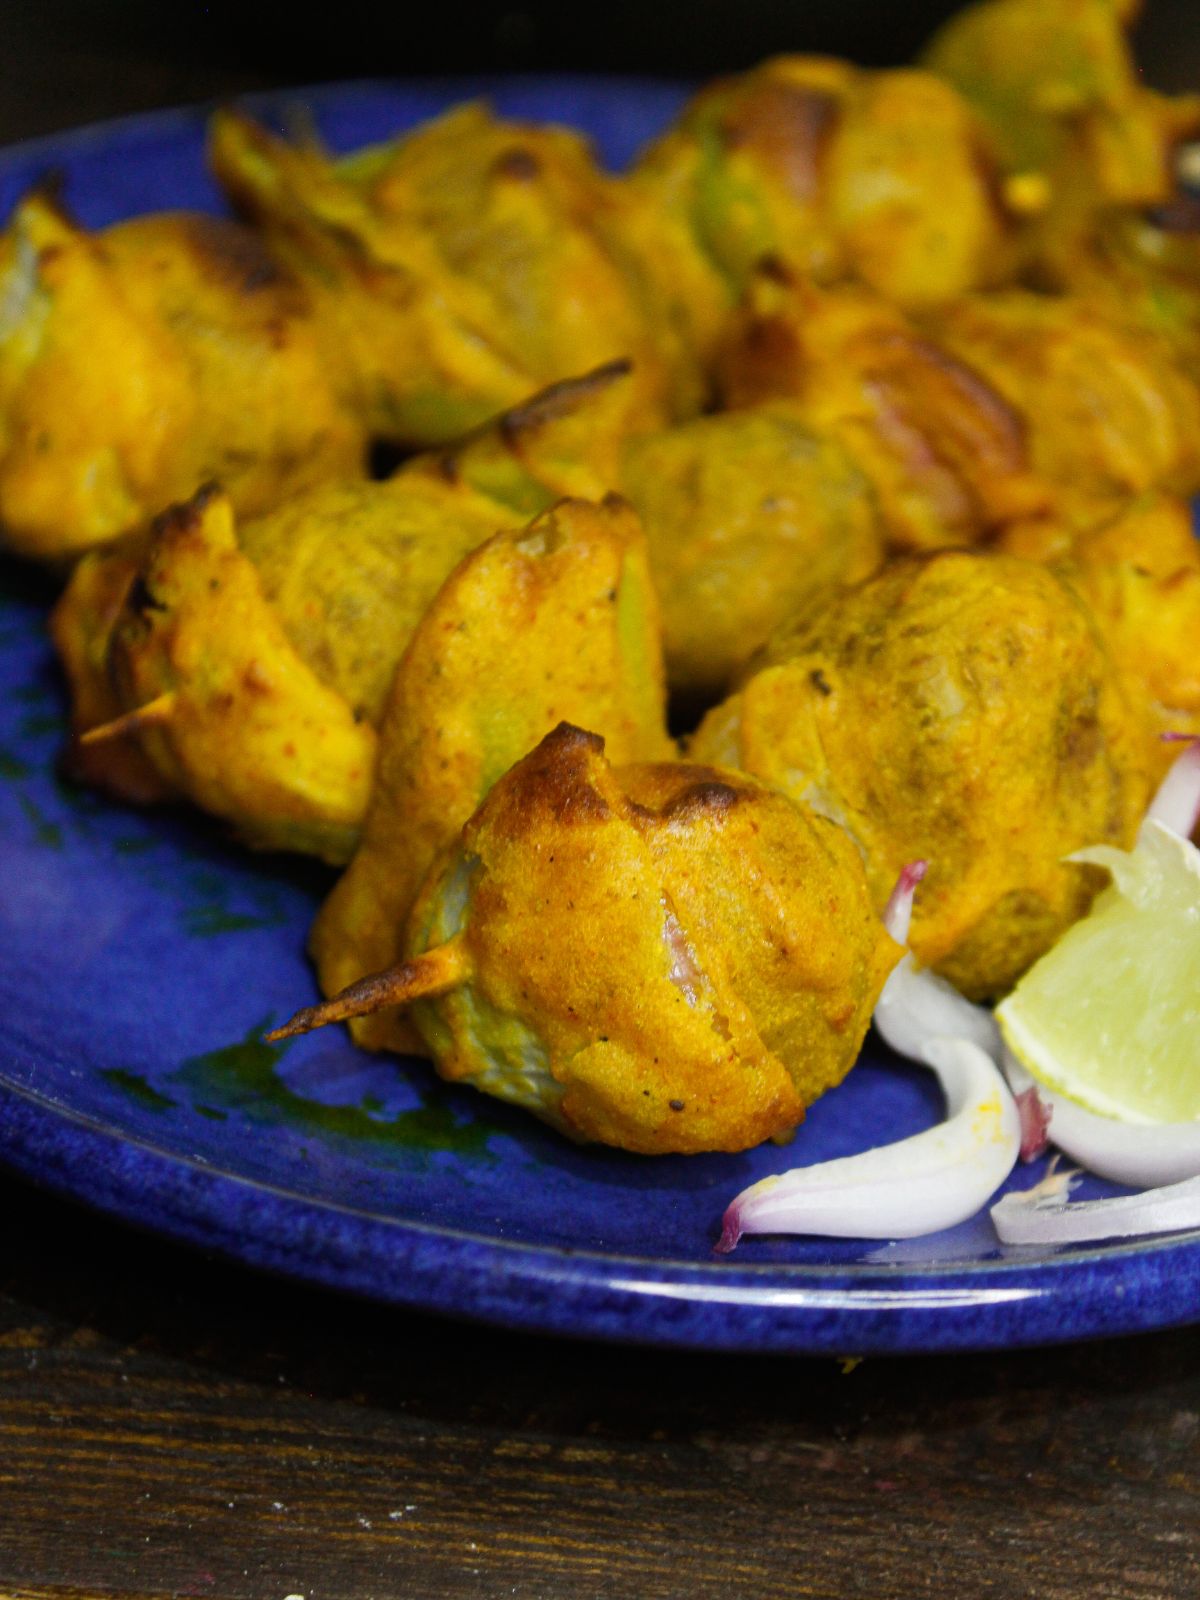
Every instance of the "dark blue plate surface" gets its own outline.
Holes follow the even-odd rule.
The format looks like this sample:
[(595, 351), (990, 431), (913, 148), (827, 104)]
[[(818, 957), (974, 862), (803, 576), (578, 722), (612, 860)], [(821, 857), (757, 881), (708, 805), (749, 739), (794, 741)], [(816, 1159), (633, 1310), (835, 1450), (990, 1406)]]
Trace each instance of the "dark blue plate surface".
[[(728, 1261), (710, 1254), (724, 1205), (744, 1185), (769, 1172), (850, 1152), (927, 1127), (940, 1113), (933, 1080), (872, 1044), (848, 1082), (817, 1105), (790, 1152), (771, 1147), (736, 1157), (642, 1159), (571, 1146), (522, 1115), (438, 1082), (425, 1064), (366, 1057), (333, 1030), (275, 1049), (260, 1042), (263, 1029), (315, 995), (302, 944), (327, 876), (305, 865), (247, 856), (194, 816), (128, 812), (57, 781), (53, 766), (63, 727), (63, 696), (43, 630), (49, 589), (28, 572), (0, 567), (0, 1154), (13, 1169), (129, 1220), (268, 1268), (372, 1297), (550, 1331), (715, 1348), (845, 1352), (959, 1349), (1026, 1344), (1169, 1325), (1200, 1314), (1200, 1232), (1152, 1244), (1005, 1256), (986, 1217), (912, 1245), (750, 1240)], [(219, 206), (202, 164), (203, 114), (189, 111), (140, 118), (30, 144), (0, 156), (0, 209), (49, 167), (65, 173), (69, 204), (92, 226), (149, 208)], [(622, 163), (679, 105), (679, 90), (651, 83), (562, 79), (506, 81), (493, 96), (502, 112), (571, 122), (592, 132), (609, 162)], [(255, 107), (280, 123), (301, 103), (337, 149), (380, 138), (486, 86), (461, 81), (440, 85), (367, 84), (276, 97)], [(1013, 1176), (1019, 1187), (1041, 1176), (1036, 1165)]]

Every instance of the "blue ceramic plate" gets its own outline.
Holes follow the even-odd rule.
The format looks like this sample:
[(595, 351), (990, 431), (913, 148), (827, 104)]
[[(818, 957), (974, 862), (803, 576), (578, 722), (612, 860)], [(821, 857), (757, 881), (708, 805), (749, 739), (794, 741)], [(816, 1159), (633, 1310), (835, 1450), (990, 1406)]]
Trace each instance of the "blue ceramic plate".
[[(1004, 1256), (985, 1217), (913, 1245), (750, 1240), (728, 1261), (710, 1253), (724, 1205), (741, 1187), (773, 1170), (856, 1151), (930, 1125), (940, 1110), (933, 1081), (873, 1044), (846, 1084), (817, 1104), (791, 1152), (769, 1147), (741, 1156), (646, 1160), (571, 1146), (522, 1115), (438, 1082), (425, 1064), (361, 1055), (333, 1029), (277, 1049), (260, 1042), (264, 1029), (315, 995), (303, 950), (306, 928), (328, 879), (318, 868), (243, 854), (195, 816), (128, 812), (62, 783), (53, 775), (65, 704), (43, 628), (49, 589), (27, 571), (0, 567), (0, 949), (0, 1157), (15, 1170), (121, 1217), (269, 1269), (389, 1301), (548, 1331), (713, 1348), (826, 1352), (946, 1350), (1016, 1345), (1165, 1326), (1200, 1314), (1200, 1232), (1153, 1244)], [(65, 173), (69, 203), (92, 226), (147, 209), (220, 205), (202, 164), (203, 115), (190, 111), (129, 120), (24, 146), (0, 156), (0, 208), (49, 167)], [(649, 83), (555, 79), (504, 82), (494, 96), (502, 112), (567, 121), (589, 130), (610, 162), (622, 163), (679, 105), (679, 90)], [(369, 84), (282, 96), (255, 108), (278, 122), (303, 103), (337, 149), (380, 138), (486, 86), (462, 81), (438, 85)], [(1023, 1187), (1041, 1176), (1036, 1166), (1013, 1177)]]

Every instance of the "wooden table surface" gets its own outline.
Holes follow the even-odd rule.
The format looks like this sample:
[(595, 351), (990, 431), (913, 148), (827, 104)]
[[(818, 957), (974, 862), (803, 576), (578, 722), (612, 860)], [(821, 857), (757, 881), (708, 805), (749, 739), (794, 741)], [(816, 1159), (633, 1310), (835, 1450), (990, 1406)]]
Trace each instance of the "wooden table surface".
[(677, 1354), (548, 1340), (395, 1312), (275, 1281), (135, 1233), (14, 1182), (0, 1183), (0, 1596), (205, 1596), (231, 1600), (404, 1600), (507, 1596), (547, 1600), (834, 1596), (1181, 1600), (1200, 1593), (1200, 1340), (1187, 1330), (1041, 1352), (861, 1362)]
[[(1189, 1330), (1043, 1352), (916, 1360), (869, 1360), (847, 1371), (834, 1361), (679, 1354), (553, 1341), (380, 1309), (272, 1280), (132, 1232), (17, 1182), (0, 1181), (0, 1598), (199, 1595), (220, 1600), (414, 1600), (506, 1596), (550, 1600), (832, 1596), (1039, 1596), (1041, 1600), (1179, 1600), (1200, 1593), (1200, 1340)], [(263, 67), (168, 50), (162, 38), (91, 21), (89, 34), (55, 32), (65, 8), (0, 5), (7, 61), (0, 83), (0, 141), (123, 110), (271, 84)]]
[(699, 1355), (552, 1341), (396, 1312), (274, 1281), (143, 1236), (10, 1180), (0, 1184), (0, 1595), (205, 1595), (233, 1600), (489, 1597), (689, 1598), (1038, 1594), (1038, 1600), (1183, 1599), (1200, 1593), (1200, 1342), (1190, 1330), (1023, 1354), (861, 1362)]

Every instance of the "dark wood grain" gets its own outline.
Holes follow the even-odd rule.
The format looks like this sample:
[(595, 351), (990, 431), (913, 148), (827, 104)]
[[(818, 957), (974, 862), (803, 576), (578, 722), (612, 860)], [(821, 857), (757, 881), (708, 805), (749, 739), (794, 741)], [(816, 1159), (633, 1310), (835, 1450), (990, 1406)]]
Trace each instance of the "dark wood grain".
[(7, 1220), (0, 1258), (0, 1594), (219, 1595), (230, 1599), (408, 1596), (628, 1597), (1038, 1595), (1044, 1600), (1176, 1599), (1200, 1592), (1200, 1345), (1190, 1332), (1018, 1355), (866, 1362), (846, 1373), (833, 1361), (698, 1356), (556, 1342), (398, 1313), (277, 1282), (150, 1240), (16, 1184), (0, 1182), (0, 1212)]

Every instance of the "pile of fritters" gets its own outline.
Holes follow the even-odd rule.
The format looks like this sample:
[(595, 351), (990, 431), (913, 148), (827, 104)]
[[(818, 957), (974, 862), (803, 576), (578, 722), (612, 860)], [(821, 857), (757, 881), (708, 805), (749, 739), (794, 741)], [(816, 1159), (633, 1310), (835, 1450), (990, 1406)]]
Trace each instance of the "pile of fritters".
[[(972, 997), (1000, 996), (1089, 904), (1098, 876), (1065, 858), (1100, 841), (1127, 846), (1168, 755), (1163, 734), (1200, 732), (1200, 566), (1186, 499), (1200, 489), (1200, 98), (1163, 98), (1142, 86), (1114, 0), (983, 0), (947, 23), (915, 69), (875, 71), (794, 55), (704, 88), (622, 176), (601, 172), (582, 137), (463, 106), (394, 141), (340, 158), (283, 141), (234, 110), (212, 119), (210, 161), (240, 221), (156, 213), (88, 234), (42, 191), (22, 201), (0, 242), (0, 534), (11, 551), (70, 571), (51, 623), (73, 702), (69, 771), (133, 803), (185, 799), (223, 820), (250, 846), (307, 852), (345, 869), (317, 919), (311, 946), (326, 995), (305, 1024), (347, 1017), (365, 1046), (431, 1053), (444, 1073), (529, 1107), (571, 1134), (645, 1151), (732, 1149), (786, 1133), (853, 1062), (896, 950), (878, 919), (901, 869), (926, 859), (911, 948)], [(404, 456), (384, 481), (365, 470), (381, 440)], [(667, 737), (668, 690), (692, 737)]]

